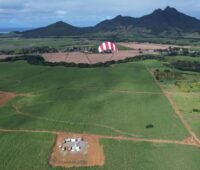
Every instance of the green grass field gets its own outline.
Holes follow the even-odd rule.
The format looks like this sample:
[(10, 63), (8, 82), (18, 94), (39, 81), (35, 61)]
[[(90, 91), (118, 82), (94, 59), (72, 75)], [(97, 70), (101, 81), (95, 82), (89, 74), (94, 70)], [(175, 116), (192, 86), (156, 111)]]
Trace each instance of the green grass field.
[[(197, 135), (200, 137), (200, 122), (199, 124), (200, 118), (200, 110), (199, 113), (200, 107), (200, 73), (193, 72), (187, 71), (182, 71), (174, 69), (170, 69), (173, 72), (173, 71), (178, 72), (182, 75), (181, 76), (179, 80), (176, 79), (171, 81), (166, 81), (160, 82), (161, 86), (172, 94), (172, 99), (173, 99), (184, 118), (189, 124)], [(147, 66), (153, 70), (158, 69), (162, 70), (167, 69), (169, 69), (168, 67), (162, 65), (167, 62), (161, 62), (154, 60), (148, 60), (144, 62)], [(192, 58), (193, 57), (181, 56), (175, 56), (171, 57), (167, 57), (168, 62), (176, 61), (178, 60), (191, 61), (189, 62), (195, 61), (199, 62), (200, 61), (200, 57)], [(193, 109), (196, 109), (197, 111), (193, 111)]]
[[(170, 105), (142, 63), (133, 63), (117, 65), (113, 67), (103, 68), (81, 69), (77, 68), (51, 67), (32, 66), (20, 61), (13, 63), (1, 63), (0, 70), (2, 76), (0, 76), (0, 90), (34, 94), (33, 95), (24, 97), (19, 97), (0, 109), (0, 127), (14, 128), (58, 130), (76, 132), (83, 132), (107, 135), (122, 135), (147, 138), (176, 139), (184, 139), (188, 134), (174, 113)], [(155, 128), (151, 129), (145, 128), (149, 124), (153, 124)], [(23, 115), (13, 109), (13, 106), (17, 107)], [(176, 131), (173, 130), (175, 127)]]
[[(0, 36), (0, 50), (13, 50), (17, 52), (21, 49), (35, 47), (45, 47), (43, 46), (53, 47), (61, 51), (71, 47), (77, 47), (75, 48), (82, 47), (86, 48), (88, 47), (92, 47), (96, 49), (101, 43), (104, 40), (100, 41), (96, 39), (80, 38), (69, 37), (59, 38), (28, 38), (6, 37), (1, 37), (1, 34)], [(130, 50), (132, 49), (118, 44), (117, 43), (117, 48), (120, 50)]]
[[(179, 109), (180, 110), (184, 117), (187, 121), (198, 136), (200, 139), (200, 122), (199, 124), (200, 116), (200, 95), (184, 94), (173, 94), (173, 98), (175, 102), (176, 102)], [(197, 111), (194, 110), (196, 109)]]
[(80, 39), (74, 39), (73, 37), (61, 38), (28, 38), (30, 39), (22, 38), (14, 38), (16, 37), (10, 38), (4, 38), (0, 37), (0, 50), (15, 50), (25, 48), (33, 47), (50, 46), (57, 48), (69, 47), (76, 46), (76, 47), (83, 46), (83, 44), (86, 46), (96, 45), (99, 43), (96, 41), (92, 41), (84, 39), (78, 38)]
[[(140, 138), (146, 138), (174, 140), (182, 140), (189, 136), (189, 134), (173, 111), (172, 107), (146, 68), (145, 65), (152, 70), (157, 68), (162, 69), (168, 68), (160, 61), (152, 60), (145, 60), (147, 61), (114, 65), (103, 68), (74, 68), (57, 66), (55, 67), (30, 65), (23, 61), (11, 62), (0, 62), (0, 91), (7, 91), (27, 94), (27, 96), (19, 96), (9, 102), (4, 106), (0, 108), (0, 128), (13, 129), (40, 130), (59, 131), (83, 133), (114, 136), (124, 136)], [(80, 169), (97, 169), (130, 170), (134, 169), (139, 170), (145, 169), (174, 170), (199, 170), (199, 165), (200, 150), (196, 147), (172, 144), (160, 144), (144, 142), (121, 141), (115, 140), (102, 139), (100, 142), (104, 150), (105, 156), (105, 163), (104, 167), (79, 168)], [(53, 168), (48, 165), (51, 149), (54, 143), (55, 136), (43, 133), (19, 133), (0, 133), (0, 153), (2, 153), (0, 159), (0, 169), (8, 170), (13, 169), (19, 170), (34, 169), (65, 169), (63, 168)], [(174, 99), (184, 116), (195, 132), (199, 135), (199, 117), (198, 113), (191, 113), (193, 108), (199, 109), (199, 98), (190, 100), (187, 95), (184, 99), (173, 95)], [(161, 85), (169, 89), (174, 87), (172, 82), (162, 82)], [(154, 125), (154, 128), (145, 128), (150, 124)]]
[[(145, 170), (149, 169), (162, 170), (190, 170), (190, 169), (194, 170), (198, 170), (200, 165), (199, 159), (200, 153), (198, 148), (189, 147), (173, 145), (153, 144), (140, 142), (142, 143), (133, 142), (121, 141), (106, 140), (108, 141), (101, 141), (104, 147), (106, 158), (106, 165), (103, 169), (109, 169), (122, 170), (120, 169), (131, 170), (135, 169), (138, 170)], [(112, 148), (109, 147), (112, 145)]]
[(54, 137), (53, 135), (45, 134), (37, 134), (21, 133), (23, 134), (17, 133), (0, 133), (0, 150), (1, 154), (0, 163), (0, 169), (9, 170), (18, 170), (22, 169), (27, 170), (27, 169), (32, 170), (39, 170), (48, 169), (48, 162), (49, 156), (51, 152), (51, 146), (53, 145), (54, 141)]
[[(134, 169), (139, 170), (153, 169), (166, 170), (168, 169), (173, 170), (181, 169), (182, 170), (198, 170), (200, 165), (199, 159), (200, 155), (199, 149), (192, 147), (188, 147), (176, 145), (169, 145), (133, 142), (124, 141), (108, 140), (101, 140), (101, 144), (103, 147), (105, 154), (105, 166), (101, 167), (79, 168), (81, 170), (113, 170), (130, 170)], [(53, 145), (54, 140), (54, 136), (47, 134), (40, 134), (18, 133), (0, 133), (0, 150), (1, 154), (0, 165), (0, 169), (7, 170), (28, 170), (48, 170), (46, 169), (55, 170), (61, 170), (66, 168), (53, 168), (48, 165), (49, 156), (51, 149), (51, 145)], [(69, 168), (73, 170), (78, 168)]]

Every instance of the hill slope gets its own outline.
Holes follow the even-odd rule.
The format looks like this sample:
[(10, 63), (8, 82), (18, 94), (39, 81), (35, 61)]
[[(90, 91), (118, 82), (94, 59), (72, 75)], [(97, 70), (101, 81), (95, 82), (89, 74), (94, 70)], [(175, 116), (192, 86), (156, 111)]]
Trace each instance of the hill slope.
[(124, 32), (129, 32), (131, 33), (144, 30), (148, 30), (151, 34), (152, 33), (156, 35), (165, 32), (174, 32), (183, 33), (200, 32), (200, 20), (197, 19), (184, 14), (176, 10), (175, 8), (168, 7), (163, 10), (159, 9), (155, 10), (154, 12), (148, 15), (138, 18), (131, 17), (127, 16), (122, 16), (120, 15), (110, 20), (106, 20), (101, 22), (93, 27), (88, 27), (82, 28), (73, 26), (68, 24), (61, 21), (46, 27), (36, 29), (23, 32), (22, 31), (22, 35), (26, 37), (41, 37), (60, 36), (64, 36), (81, 35), (86, 33), (109, 32), (117, 32), (115, 31)]
[(176, 30), (186, 32), (199, 32), (200, 30), (200, 20), (197, 19), (186, 15), (178, 11), (174, 8), (167, 7), (165, 10), (160, 10), (162, 9), (155, 10), (152, 14), (141, 17), (135, 26), (138, 27), (144, 27), (156, 32), (160, 32), (168, 30)]
[(81, 28), (73, 26), (69, 24), (65, 23), (61, 21), (60, 21), (45, 27), (39, 28), (22, 32), (22, 35), (26, 37), (47, 37), (56, 36), (60, 37), (63, 36), (78, 35), (83, 34), (89, 30), (91, 29), (87, 28)]

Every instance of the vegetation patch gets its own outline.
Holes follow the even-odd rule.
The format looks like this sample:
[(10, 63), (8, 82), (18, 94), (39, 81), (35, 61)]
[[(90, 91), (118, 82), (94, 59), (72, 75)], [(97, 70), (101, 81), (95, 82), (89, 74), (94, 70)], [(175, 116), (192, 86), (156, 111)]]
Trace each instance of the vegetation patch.
[(177, 79), (181, 79), (182, 77), (181, 73), (172, 71), (168, 69), (163, 70), (165, 71), (161, 71), (158, 69), (157, 68), (154, 72), (154, 74), (155, 78), (159, 81), (171, 81)]
[(180, 70), (187, 71), (200, 72), (200, 62), (194, 61), (195, 62), (183, 61), (179, 60), (174, 62), (173, 62), (169, 65), (172, 67)]
[(191, 111), (196, 112), (200, 112), (200, 109), (197, 109), (195, 108)]
[(10, 57), (3, 59), (0, 60), (0, 62), (13, 62), (21, 60), (25, 60), (26, 61), (30, 64), (38, 65), (51, 66), (58, 66), (73, 67), (86, 68), (103, 67), (107, 67), (111, 65), (116, 64), (132, 62), (140, 61), (144, 60), (151, 59), (164, 60), (164, 58), (156, 55), (140, 55), (133, 57), (129, 57), (122, 60), (116, 60), (118, 61), (113, 60), (111, 61), (107, 61), (103, 63), (99, 62), (99, 63), (92, 64), (82, 63), (74, 63), (58, 62), (54, 63), (43, 60), (45, 59), (39, 55), (22, 55), (20, 56)]
[(174, 83), (176, 87), (177, 87), (183, 91), (188, 92), (199, 92), (200, 90), (200, 81), (196, 80), (198, 79), (192, 80), (186, 80), (188, 79), (180, 81), (178, 80), (174, 82), (176, 83)]

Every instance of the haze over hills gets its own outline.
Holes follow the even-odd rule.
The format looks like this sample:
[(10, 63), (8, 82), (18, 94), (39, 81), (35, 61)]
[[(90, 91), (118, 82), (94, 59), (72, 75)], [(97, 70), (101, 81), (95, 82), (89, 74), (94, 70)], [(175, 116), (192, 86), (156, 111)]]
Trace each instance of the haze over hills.
[(23, 32), (21, 32), (22, 36), (29, 37), (40, 37), (63, 36), (70, 36), (94, 33), (103, 32), (127, 32), (131, 33), (136, 32), (145, 32), (157, 35), (163, 32), (174, 33), (180, 34), (183, 33), (191, 33), (196, 32), (200, 33), (200, 20), (190, 16), (184, 14), (178, 11), (175, 8), (167, 7), (164, 10), (160, 9), (155, 10), (154, 12), (148, 15), (138, 18), (127, 16), (122, 16), (120, 15), (110, 20), (106, 20), (101, 22), (93, 27), (87, 27), (83, 28), (70, 25), (61, 21), (57, 22), (46, 27), (44, 27)]

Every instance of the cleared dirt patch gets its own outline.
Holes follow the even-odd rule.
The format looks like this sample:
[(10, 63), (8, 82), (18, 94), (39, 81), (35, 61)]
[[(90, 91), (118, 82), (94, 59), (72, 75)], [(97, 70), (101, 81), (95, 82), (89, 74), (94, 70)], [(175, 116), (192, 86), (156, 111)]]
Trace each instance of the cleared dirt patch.
[[(58, 167), (64, 167), (68, 168), (73, 167), (80, 167), (85, 166), (89, 167), (96, 166), (103, 166), (104, 164), (104, 157), (103, 150), (99, 144), (99, 139), (97, 136), (93, 135), (79, 134), (75, 134), (61, 133), (57, 135), (57, 137), (56, 142), (53, 148), (51, 156), (49, 163), (51, 166)], [(59, 147), (66, 138), (83, 138), (86, 143), (87, 143), (87, 148), (82, 151), (77, 153), (73, 153), (69, 151), (62, 152), (60, 148)]]
[(184, 143), (187, 144), (191, 144), (198, 145), (200, 148), (200, 144), (194, 137), (190, 136), (192, 137), (189, 137), (183, 140)]
[(20, 94), (9, 92), (0, 91), (0, 107), (4, 105), (10, 100), (16, 97), (17, 96), (28, 96), (31, 94)]
[(104, 63), (108, 61), (112, 60), (116, 61), (125, 59), (126, 58), (133, 57), (144, 54), (158, 54), (153, 51), (145, 51), (141, 54), (138, 50), (127, 50), (125, 51), (120, 51), (114, 55), (112, 57), (112, 54), (86, 54), (79, 52), (60, 53), (48, 53), (42, 54), (42, 56), (45, 60), (46, 61), (54, 63), (58, 62), (75, 63), (77, 64), (82, 63), (94, 64), (99, 62)]
[(8, 55), (0, 54), (0, 61), (2, 59), (6, 59), (7, 58), (17, 56), (15, 55)]
[(17, 94), (8, 92), (4, 92), (0, 91), (0, 107), (7, 103), (7, 102), (17, 96)]
[(146, 51), (153, 51), (159, 49), (168, 49), (170, 47), (177, 47), (186, 48), (190, 48), (190, 46), (180, 46), (174, 45), (162, 44), (146, 43), (119, 43), (120, 45), (131, 48), (136, 49), (140, 49)]

